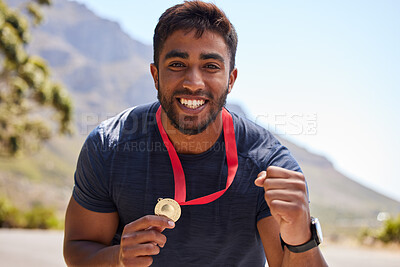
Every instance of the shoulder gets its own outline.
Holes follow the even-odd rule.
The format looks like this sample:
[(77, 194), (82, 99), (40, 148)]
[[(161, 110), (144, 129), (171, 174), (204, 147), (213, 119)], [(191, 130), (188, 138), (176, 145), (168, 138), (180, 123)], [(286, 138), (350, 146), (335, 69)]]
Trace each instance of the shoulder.
[(300, 167), (287, 148), (280, 143), (280, 142), (270, 131), (248, 119), (231, 112), (233, 119), (235, 131), (235, 136), (237, 143), (238, 155), (249, 159), (261, 169), (265, 169), (271, 165), (282, 167), (297, 171), (301, 171)]
[(246, 118), (238, 115), (232, 112), (230, 112), (232, 116), (234, 124), (235, 132), (235, 136), (237, 141), (238, 147), (238, 152), (244, 154), (250, 154), (260, 149), (270, 149), (280, 144), (276, 137), (270, 132), (261, 126)]
[(155, 118), (155, 114), (159, 105), (158, 101), (153, 103), (134, 107), (125, 110), (113, 117), (100, 123), (88, 136), (88, 140), (109, 148), (114, 147), (125, 142), (145, 137), (156, 123)]

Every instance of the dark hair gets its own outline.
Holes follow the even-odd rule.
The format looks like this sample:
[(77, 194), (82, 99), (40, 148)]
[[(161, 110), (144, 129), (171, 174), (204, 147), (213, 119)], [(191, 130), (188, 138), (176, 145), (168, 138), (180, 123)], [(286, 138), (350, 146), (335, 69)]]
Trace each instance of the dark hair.
[(155, 66), (158, 68), (160, 52), (162, 49), (165, 41), (171, 34), (177, 30), (185, 30), (190, 31), (196, 29), (196, 38), (200, 38), (206, 30), (220, 34), (224, 39), (230, 54), (230, 71), (234, 70), (236, 53), (238, 38), (234, 27), (226, 16), (224, 12), (218, 8), (215, 4), (198, 1), (186, 1), (182, 4), (178, 4), (166, 10), (160, 17), (154, 32), (153, 43), (153, 58)]

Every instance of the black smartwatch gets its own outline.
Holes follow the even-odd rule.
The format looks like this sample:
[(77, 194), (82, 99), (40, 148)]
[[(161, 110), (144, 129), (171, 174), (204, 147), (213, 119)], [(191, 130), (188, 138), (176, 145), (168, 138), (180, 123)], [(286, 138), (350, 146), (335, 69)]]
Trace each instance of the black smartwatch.
[(294, 246), (286, 244), (280, 236), (281, 244), (283, 251), (285, 246), (292, 252), (297, 253), (301, 253), (309, 250), (313, 248), (318, 246), (323, 240), (322, 232), (320, 224), (318, 219), (316, 218), (311, 217), (311, 227), (310, 225), (311, 233), (311, 239), (305, 243), (300, 245)]

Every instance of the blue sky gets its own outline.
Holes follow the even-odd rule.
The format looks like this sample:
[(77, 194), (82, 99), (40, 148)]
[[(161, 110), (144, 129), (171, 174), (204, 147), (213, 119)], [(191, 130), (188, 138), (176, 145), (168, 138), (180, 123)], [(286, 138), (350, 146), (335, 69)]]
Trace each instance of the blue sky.
[[(366, 0), (306, 1), (253, 1), (215, 0), (216, 4), (223, 9), (237, 29), (239, 40), (237, 56), (238, 78), (229, 99), (242, 105), (253, 119), (293, 141), (330, 159), (338, 170), (358, 181), (400, 201), (400, 174), (396, 171), (400, 161), (400, 104), (400, 45), (400, 1), (392, 0), (370, 1)], [(152, 44), (152, 35), (159, 16), (167, 8), (182, 1), (156, 0), (152, 1), (104, 0), (78, 0), (102, 17), (119, 22), (124, 31), (135, 39), (147, 44)]]

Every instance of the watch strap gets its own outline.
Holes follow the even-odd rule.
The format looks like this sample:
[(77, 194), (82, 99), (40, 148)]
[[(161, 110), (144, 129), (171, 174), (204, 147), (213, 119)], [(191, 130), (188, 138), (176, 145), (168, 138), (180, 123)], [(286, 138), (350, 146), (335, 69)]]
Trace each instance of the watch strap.
[(285, 243), (281, 237), (280, 235), (281, 244), (283, 251), (285, 246), (292, 252), (297, 253), (301, 253), (309, 250), (319, 245), (316, 240), (312, 237), (310, 240), (303, 244), (295, 246), (290, 245)]
[(283, 251), (285, 246), (289, 249), (289, 251), (296, 253), (301, 253), (309, 250), (313, 248), (318, 246), (320, 244), (320, 240), (318, 236), (316, 227), (315, 223), (319, 223), (317, 219), (312, 218), (312, 222), (310, 226), (311, 233), (311, 237), (310, 240), (300, 245), (293, 246), (286, 243), (285, 243), (280, 234), (279, 235), (281, 243), (282, 249)]

